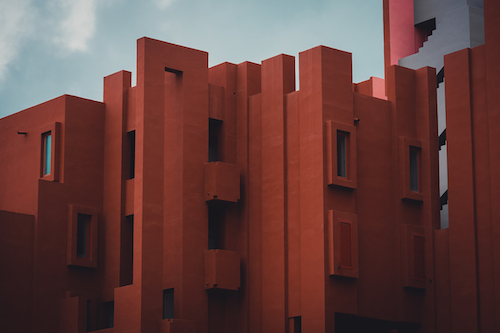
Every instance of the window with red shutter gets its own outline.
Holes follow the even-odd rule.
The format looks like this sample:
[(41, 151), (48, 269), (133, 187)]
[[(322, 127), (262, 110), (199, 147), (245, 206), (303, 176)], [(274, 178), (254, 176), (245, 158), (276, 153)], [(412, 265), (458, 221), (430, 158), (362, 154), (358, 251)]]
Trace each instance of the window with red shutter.
[(413, 248), (414, 260), (413, 264), (414, 268), (414, 279), (425, 280), (425, 268), (424, 245), (424, 237), (420, 235), (413, 235)]

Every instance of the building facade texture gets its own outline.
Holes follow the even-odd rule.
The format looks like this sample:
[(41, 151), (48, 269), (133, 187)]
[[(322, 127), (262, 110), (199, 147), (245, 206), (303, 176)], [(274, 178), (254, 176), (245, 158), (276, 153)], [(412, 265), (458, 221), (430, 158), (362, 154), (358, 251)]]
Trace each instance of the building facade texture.
[[(0, 324), (4, 332), (53, 332), (76, 333), (98, 330), (109, 333), (315, 332), (500, 332), (500, 168), (500, 5), (495, 0), (484, 0), (485, 44), (445, 56), (448, 166), (449, 228), (440, 228), (439, 153), (436, 68), (424, 67), (416, 70), (388, 63), (385, 80), (376, 78), (352, 84), (351, 54), (322, 46), (299, 53), (300, 89), (295, 88), (295, 58), (284, 54), (257, 63), (224, 63), (208, 69), (208, 53), (148, 38), (137, 40), (137, 85), (131, 86), (131, 72), (121, 71), (104, 78), (103, 103), (65, 95), (0, 120), (0, 246), (2, 313)], [(398, 1), (386, 1), (385, 50), (399, 48), (387, 9)]]

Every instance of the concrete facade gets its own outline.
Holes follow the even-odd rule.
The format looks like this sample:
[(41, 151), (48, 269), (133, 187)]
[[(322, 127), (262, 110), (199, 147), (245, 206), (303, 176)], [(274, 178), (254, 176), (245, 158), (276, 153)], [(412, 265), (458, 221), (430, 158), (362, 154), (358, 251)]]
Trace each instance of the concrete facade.
[(440, 229), (439, 169), (436, 70), (429, 67), (413, 70), (395, 64), (387, 67), (385, 80), (376, 78), (352, 84), (351, 54), (322, 46), (299, 53), (300, 88), (295, 90), (295, 58), (284, 54), (257, 63), (223, 64), (208, 69), (208, 53), (148, 38), (137, 40), (137, 85), (131, 86), (131, 72), (121, 71), (104, 78), (104, 101), (98, 102), (65, 95), (0, 120), (0, 227), (1, 296), (4, 301), (0, 325), (6, 332), (53, 332), (78, 333), (97, 330), (108, 333), (323, 332), (498, 332), (500, 325), (500, 261), (500, 206), (500, 152), (499, 49), (500, 5), (486, 0), (486, 45), (446, 56), (449, 98), (448, 129), (450, 228)]

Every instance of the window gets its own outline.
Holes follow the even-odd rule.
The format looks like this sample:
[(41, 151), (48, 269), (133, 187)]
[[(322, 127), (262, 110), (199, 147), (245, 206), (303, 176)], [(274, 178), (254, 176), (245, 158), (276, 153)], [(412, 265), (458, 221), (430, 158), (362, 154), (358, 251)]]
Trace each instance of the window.
[(209, 162), (218, 161), (220, 160), (219, 151), (219, 142), (221, 134), (222, 121), (215, 119), (209, 118)]
[(358, 239), (358, 228), (357, 215), (351, 213), (339, 211), (329, 210), (327, 216), (327, 231), (328, 261), (328, 269), (329, 275), (336, 276), (341, 276), (353, 278), (359, 278)]
[(91, 221), (92, 215), (82, 214), (78, 213), (77, 222), (77, 258), (87, 258), (87, 250), (89, 247), (88, 245), (89, 241), (89, 237)]
[(290, 318), (289, 325), (289, 332), (292, 333), (301, 333), (301, 316), (296, 316), (298, 317), (294, 317)]
[(328, 185), (332, 185), (343, 188), (354, 189), (357, 187), (357, 177), (356, 134), (356, 127), (332, 121), (326, 121), (325, 137), (326, 151), (326, 180)]
[(163, 319), (169, 319), (174, 318), (174, 288), (169, 288), (171, 289), (167, 289), (163, 290)]
[(103, 303), (103, 329), (115, 327), (114, 326), (114, 301), (109, 301), (111, 302), (107, 302)]
[(401, 198), (406, 201), (421, 202), (423, 201), (423, 191), (422, 187), (426, 184), (422, 182), (422, 143), (420, 140), (412, 139), (405, 137), (399, 137), (399, 180), (401, 192)]
[(133, 179), (135, 176), (135, 149), (136, 139), (135, 130), (127, 133), (127, 142), (126, 149), (124, 153), (125, 161), (125, 174), (128, 180), (129, 179)]
[(346, 157), (346, 147), (347, 137), (348, 133), (337, 131), (337, 176), (346, 178), (347, 173), (346, 172), (347, 167), (346, 162), (347, 164)]
[(40, 165), (40, 178), (46, 181), (59, 181), (59, 168), (61, 163), (60, 156), (60, 141), (61, 123), (57, 122), (39, 128), (39, 134), (40, 132), (39, 141), (40, 153), (39, 157)]
[(67, 262), (68, 266), (78, 266), (92, 268), (97, 268), (97, 244), (98, 214), (97, 210), (88, 207), (84, 207), (73, 205), (69, 205), (68, 214), (68, 239)]
[(120, 254), (120, 286), (128, 285), (133, 283), (133, 244), (134, 222), (134, 215), (127, 215), (122, 221), (121, 231)]
[(415, 192), (419, 192), (418, 179), (418, 151), (412, 147), (410, 147), (410, 151), (409, 155), (410, 161), (410, 190)]
[(223, 249), (224, 231), (224, 219), (225, 211), (223, 205), (211, 204), (208, 207), (208, 249)]
[(42, 160), (43, 169), (42, 174), (43, 176), (48, 175), (51, 173), (51, 168), (52, 146), (52, 136), (50, 131), (43, 134), (42, 133), (42, 138), (43, 146), (42, 150), (43, 162)]

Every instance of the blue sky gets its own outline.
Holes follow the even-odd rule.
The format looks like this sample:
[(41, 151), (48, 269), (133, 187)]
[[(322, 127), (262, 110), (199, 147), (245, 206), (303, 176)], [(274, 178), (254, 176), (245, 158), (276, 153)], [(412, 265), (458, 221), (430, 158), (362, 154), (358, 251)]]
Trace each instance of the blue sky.
[(209, 52), (209, 65), (213, 66), (226, 61), (234, 63), (250, 61), (259, 63), (263, 60), (282, 53), (293, 55), (298, 63), (298, 53), (318, 45), (325, 45), (353, 53), (353, 73), (354, 83), (365, 80), (372, 76), (383, 77), (383, 45), (382, 0), (311, 0), (307, 1), (291, 0), (258, 0), (250, 1), (228, 0), (0, 0), (0, 118), (64, 94), (70, 94), (95, 100), (102, 101), (103, 77), (123, 69), (133, 72), (133, 85), (135, 85), (136, 57), (136, 40), (145, 36), (203, 50)]

